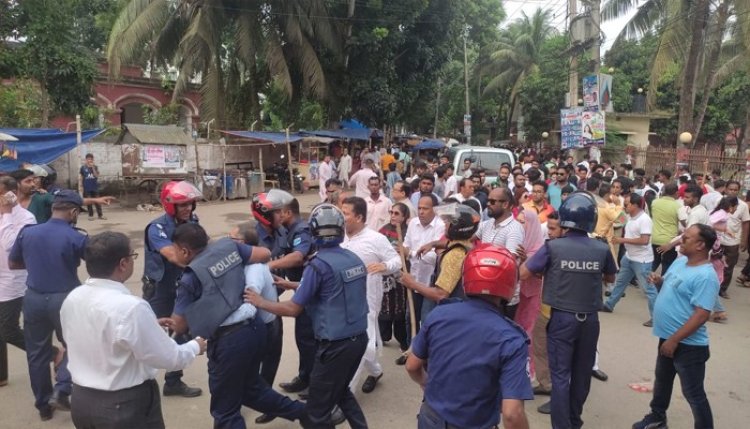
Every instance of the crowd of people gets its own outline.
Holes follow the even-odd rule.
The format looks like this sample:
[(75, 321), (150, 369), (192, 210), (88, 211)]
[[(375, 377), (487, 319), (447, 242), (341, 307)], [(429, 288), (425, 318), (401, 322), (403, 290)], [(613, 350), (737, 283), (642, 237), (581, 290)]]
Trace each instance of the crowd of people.
[[(250, 221), (234, 227), (225, 238), (211, 241), (194, 212), (202, 194), (189, 182), (170, 182), (160, 194), (165, 213), (144, 226), (142, 297), (133, 296), (123, 284), (133, 275), (135, 252), (128, 237), (111, 231), (88, 237), (74, 227), (86, 204), (108, 204), (111, 199), (88, 189), (85, 200), (75, 191), (55, 189), (46, 193), (32, 168), (0, 177), (0, 344), (0, 385), (7, 382), (6, 342), (26, 351), (35, 405), (42, 420), (52, 419), (55, 410), (71, 411), (75, 427), (164, 428), (160, 396), (196, 397), (203, 392), (182, 382), (182, 370), (200, 354), (207, 353), (210, 412), (216, 428), (245, 428), (241, 406), (261, 411), (257, 425), (282, 417), (308, 428), (331, 428), (346, 420), (352, 428), (367, 428), (367, 419), (352, 391), (374, 392), (385, 372), (378, 350), (394, 338), (402, 352), (396, 361), (425, 392), (418, 418), (418, 428), (492, 428), (501, 423), (508, 429), (529, 427), (523, 402), (547, 394), (551, 400), (538, 408), (556, 429), (579, 428), (592, 377), (606, 382), (608, 376), (599, 367), (597, 347), (601, 312), (612, 313), (632, 284), (643, 290), (648, 303), (645, 323), (659, 339), (652, 410), (632, 428), (665, 428), (675, 374), (679, 376), (697, 428), (713, 428), (713, 418), (703, 385), (708, 350), (707, 321), (728, 322), (723, 305), (740, 252), (747, 249), (750, 216), (746, 202), (738, 198), (740, 183), (713, 175), (690, 174), (686, 166), (649, 177), (644, 170), (593, 159), (522, 151), (516, 164), (503, 164), (492, 176), (468, 158), (456, 172), (446, 156), (412, 159), (407, 152), (387, 150), (377, 156), (368, 149), (355, 164), (345, 150), (336, 167), (327, 156), (320, 167), (320, 202), (304, 220), (298, 199), (278, 188), (253, 196)], [(273, 389), (282, 353), (284, 316), (293, 317), (298, 375)], [(737, 280), (740, 286), (750, 287), (750, 263)], [(81, 283), (76, 272), (83, 260), (90, 278)], [(155, 378), (159, 369), (167, 370), (161, 390)], [(92, 158), (82, 177), (96, 176)], [(474, 341), (475, 332), (482, 332), (484, 341)], [(288, 290), (294, 291), (290, 299), (279, 299)]]

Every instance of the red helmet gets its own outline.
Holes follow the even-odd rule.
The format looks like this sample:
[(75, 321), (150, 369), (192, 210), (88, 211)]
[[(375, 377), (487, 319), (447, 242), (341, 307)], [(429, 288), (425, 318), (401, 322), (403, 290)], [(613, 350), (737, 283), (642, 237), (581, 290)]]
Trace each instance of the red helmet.
[(494, 246), (490, 244), (480, 244), (471, 250), (466, 256), (463, 268), (463, 285), (466, 295), (487, 295), (499, 297), (508, 301), (513, 297), (518, 279), (518, 270), (515, 258), (507, 249)]
[(197, 200), (203, 198), (202, 194), (192, 183), (185, 181), (169, 181), (163, 188), (160, 197), (160, 201), (166, 212), (169, 216), (175, 216), (176, 212), (175, 205), (193, 202), (193, 211), (195, 208), (195, 204)]
[(294, 198), (291, 194), (285, 191), (277, 189), (273, 189), (266, 193), (262, 193), (256, 194), (253, 198), (251, 206), (252, 214), (256, 220), (267, 226), (272, 226), (273, 220), (273, 212), (280, 209), (289, 204)]

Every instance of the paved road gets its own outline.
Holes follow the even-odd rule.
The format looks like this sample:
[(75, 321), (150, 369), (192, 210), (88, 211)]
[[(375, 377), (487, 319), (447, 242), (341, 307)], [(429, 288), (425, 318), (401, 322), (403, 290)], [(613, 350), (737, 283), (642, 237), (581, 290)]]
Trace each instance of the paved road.
[[(601, 367), (611, 376), (606, 384), (593, 379), (591, 395), (586, 405), (583, 418), (588, 428), (627, 428), (647, 412), (650, 394), (635, 392), (628, 387), (629, 383), (652, 381), (657, 341), (641, 324), (647, 317), (646, 300), (638, 290), (629, 287), (627, 297), (620, 302), (614, 314), (601, 314), (602, 332), (600, 341)], [(743, 428), (750, 419), (750, 367), (747, 363), (750, 319), (750, 290), (732, 286), (729, 291), (731, 299), (726, 302), (731, 320), (727, 325), (709, 324), (712, 356), (707, 369), (706, 384), (717, 428)], [(381, 356), (386, 373), (372, 394), (357, 393), (371, 428), (380, 429), (416, 427), (415, 418), (421, 399), (421, 390), (410, 381), (404, 370), (393, 363), (398, 354), (398, 346), (392, 343), (386, 345)], [(41, 422), (34, 408), (24, 354), (11, 346), (9, 386), (0, 388), (0, 428), (73, 428), (69, 413), (58, 412), (50, 422)], [(204, 388), (204, 396), (195, 399), (164, 398), (162, 403), (167, 427), (180, 428), (211, 428), (205, 355), (186, 370), (185, 382)], [(89, 221), (83, 216), (79, 225), (93, 234), (106, 230), (122, 231), (134, 240), (134, 247), (141, 255), (136, 261), (136, 273), (127, 284), (133, 292), (139, 293), (143, 259), (143, 231), (148, 221), (160, 214), (113, 208), (105, 209), (108, 221)], [(249, 200), (199, 205), (197, 212), (211, 237), (225, 235), (231, 226), (249, 217)], [(277, 381), (289, 380), (295, 373), (297, 360), (293, 337), (293, 319), (285, 319), (284, 351)], [(693, 427), (689, 408), (681, 394), (677, 382), (669, 415), (669, 426), (676, 429)], [(550, 428), (548, 417), (537, 413), (535, 408), (548, 398), (542, 397), (527, 403), (527, 412), (532, 428)], [(317, 194), (309, 193), (300, 197), (302, 212), (308, 211), (317, 200)], [(280, 419), (264, 426), (270, 429), (293, 428), (298, 426)], [(257, 415), (255, 411), (243, 409), (249, 427), (259, 427), (252, 422)], [(86, 276), (83, 266), (80, 271), (82, 280)]]

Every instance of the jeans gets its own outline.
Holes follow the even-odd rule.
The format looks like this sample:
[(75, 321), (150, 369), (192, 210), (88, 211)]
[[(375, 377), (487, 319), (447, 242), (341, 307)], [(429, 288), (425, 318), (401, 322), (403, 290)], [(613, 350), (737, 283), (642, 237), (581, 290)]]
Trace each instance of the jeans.
[(208, 364), (208, 381), (211, 394), (210, 411), (214, 421), (214, 429), (245, 429), (246, 425), (240, 411), (242, 405), (249, 407), (263, 413), (291, 420), (300, 419), (304, 414), (304, 405), (274, 391), (258, 373), (266, 341), (266, 326), (260, 319), (254, 319), (241, 327), (209, 341), (207, 350)]
[(578, 314), (553, 309), (550, 320), (547, 326), (547, 343), (550, 373), (552, 382), (551, 403), (551, 420), (553, 429), (579, 429), (584, 425), (581, 416), (590, 388), (592, 367), (594, 366), (598, 339), (600, 331), (598, 313)]
[[(54, 333), (59, 341), (64, 344), (60, 319), (60, 308), (68, 293), (60, 293), (40, 294), (28, 288), (23, 304), (24, 333), (31, 386), (35, 399), (35, 405), (37, 409), (41, 410), (47, 407), (53, 393), (53, 389), (51, 381), (50, 362), (53, 357), (52, 334)], [(57, 370), (54, 390), (64, 395), (70, 395), (72, 387), (72, 382), (70, 373), (67, 368), (68, 359), (66, 353)]]
[[(99, 192), (97, 191), (85, 191), (84, 193), (84, 197), (89, 198), (95, 198), (99, 197)], [(103, 216), (101, 204), (92, 204), (94, 205), (96, 209), (97, 215), (100, 219)], [(89, 217), (93, 217), (93, 210), (92, 205), (88, 205), (87, 208)]]
[(7, 381), (8, 377), (8, 367), (7, 344), (13, 345), (24, 351), (26, 350), (25, 345), (24, 334), (19, 324), (21, 310), (22, 310), (23, 297), (19, 297), (5, 302), (0, 302), (0, 381)]
[[(714, 428), (711, 408), (704, 389), (705, 365), (710, 356), (709, 346), (695, 346), (679, 344), (675, 351), (672, 359), (661, 355), (657, 348), (657, 356), (653, 397), (650, 406), (653, 413), (665, 421), (672, 394), (675, 375), (679, 375), (683, 395), (690, 405), (693, 415), (695, 429), (710, 429)], [(659, 344), (659, 349), (665, 340), (660, 339)]]
[(676, 249), (672, 249), (662, 254), (657, 251), (659, 245), (652, 244), (654, 259), (651, 270), (655, 272), (657, 268), (661, 265), (661, 275), (663, 276), (674, 261), (676, 260), (678, 255)]
[(650, 262), (642, 263), (631, 260), (625, 254), (620, 262), (620, 269), (617, 275), (614, 289), (605, 303), (606, 306), (613, 309), (621, 298), (633, 277), (636, 277), (639, 285), (647, 296), (648, 300), (649, 315), (652, 316), (654, 304), (657, 296), (657, 288), (647, 280), (648, 276), (651, 271), (652, 265)]

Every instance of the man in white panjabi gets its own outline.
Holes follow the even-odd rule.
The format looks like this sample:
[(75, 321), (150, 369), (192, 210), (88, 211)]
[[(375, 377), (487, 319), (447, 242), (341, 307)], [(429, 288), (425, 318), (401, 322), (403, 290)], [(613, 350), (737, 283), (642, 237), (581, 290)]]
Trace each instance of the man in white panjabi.
[(333, 170), (330, 164), (331, 158), (329, 155), (326, 155), (318, 168), (319, 192), (320, 197), (321, 201), (325, 201), (327, 197), (325, 184), (327, 180), (331, 179), (333, 174)]
[(396, 273), (402, 268), (401, 259), (386, 237), (378, 232), (366, 227), (367, 213), (367, 205), (363, 198), (356, 197), (349, 197), (344, 200), (342, 206), (345, 222), (346, 237), (341, 247), (351, 251), (361, 258), (368, 270), (367, 281), (368, 323), (366, 328), (369, 339), (366, 351), (358, 368), (350, 384), (350, 388), (354, 389), (362, 372), (366, 371), (368, 375), (362, 387), (363, 393), (369, 393), (373, 391), (378, 381), (383, 375), (383, 370), (378, 360), (378, 348), (382, 348), (382, 342), (379, 329), (378, 316), (381, 309), (383, 294), (383, 287), (382, 276)]

